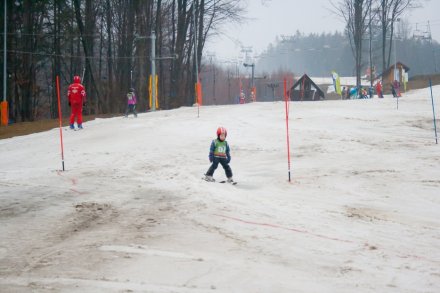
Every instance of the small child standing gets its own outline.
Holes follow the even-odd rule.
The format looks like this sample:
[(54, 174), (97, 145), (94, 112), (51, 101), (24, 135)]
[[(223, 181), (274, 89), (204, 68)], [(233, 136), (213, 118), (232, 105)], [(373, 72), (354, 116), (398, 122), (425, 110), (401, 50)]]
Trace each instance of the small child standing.
[(136, 96), (134, 92), (134, 88), (130, 88), (129, 92), (127, 94), (127, 108), (125, 113), (125, 117), (127, 118), (130, 111), (131, 112), (134, 114), (134, 117), (137, 117), (136, 106), (137, 101), (136, 100)]
[(226, 140), (225, 141), (227, 134), (227, 130), (223, 127), (219, 127), (217, 130), (217, 139), (213, 140), (210, 147), (209, 158), (210, 162), (212, 163), (205, 175), (205, 180), (210, 182), (214, 182), (213, 174), (217, 168), (219, 163), (221, 164), (225, 171), (228, 183), (234, 183), (232, 176), (232, 171), (229, 165), (230, 160), (231, 162), (230, 150), (229, 146)]

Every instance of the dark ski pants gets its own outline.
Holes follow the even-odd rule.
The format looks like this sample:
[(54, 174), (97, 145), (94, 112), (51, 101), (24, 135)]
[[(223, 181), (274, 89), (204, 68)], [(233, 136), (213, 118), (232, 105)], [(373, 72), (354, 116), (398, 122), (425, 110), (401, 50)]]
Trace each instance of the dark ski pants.
[(136, 105), (132, 104), (128, 104), (125, 114), (125, 116), (129, 116), (127, 115), (131, 112), (135, 115), (133, 116), (137, 116), (136, 107)]
[(214, 157), (212, 164), (206, 173), (207, 176), (213, 176), (214, 173), (217, 168), (219, 163), (221, 164), (225, 171), (226, 177), (229, 178), (233, 176), (231, 168), (226, 158), (220, 158)]

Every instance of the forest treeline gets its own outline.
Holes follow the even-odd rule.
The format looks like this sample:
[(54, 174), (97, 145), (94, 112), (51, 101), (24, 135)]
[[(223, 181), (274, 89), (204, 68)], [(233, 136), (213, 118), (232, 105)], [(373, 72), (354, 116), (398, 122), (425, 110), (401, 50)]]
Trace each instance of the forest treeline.
[[(418, 24), (411, 23), (404, 18), (408, 11), (422, 7), (426, 0), (329, 0), (333, 15), (344, 21), (345, 25), (343, 33), (325, 34), (315, 34), (305, 35), (298, 31), (293, 35), (281, 36), (262, 53), (253, 60), (244, 59), (247, 63), (252, 65), (259, 77), (255, 84), (257, 91), (257, 100), (267, 100), (271, 98), (268, 94), (268, 86), (272, 91), (272, 100), (275, 95), (279, 95), (280, 83), (279, 73), (284, 72), (299, 76), (306, 72), (312, 76), (330, 76), (332, 69), (343, 76), (356, 76), (356, 86), (360, 89), (362, 76), (371, 75), (377, 77), (397, 61), (402, 62), (410, 68), (409, 76), (433, 73), (438, 73), (439, 44), (432, 39), (430, 24), (428, 20)], [(218, 102), (218, 91), (214, 89), (220, 84), (219, 79), (228, 80), (228, 95), (233, 96), (229, 92), (230, 84), (239, 88), (234, 92), (239, 92), (243, 84), (249, 84), (245, 81), (237, 74), (236, 80), (231, 83), (231, 68), (227, 68), (227, 72), (213, 69), (213, 74), (205, 74), (204, 89), (211, 78), (212, 95), (210, 100), (214, 103)], [(238, 59), (237, 64), (241, 65), (243, 59)], [(249, 93), (249, 85), (243, 88)], [(312, 16), (310, 21), (314, 21)]]
[[(124, 110), (126, 103), (125, 95), (130, 87), (134, 87), (140, 99), (138, 107), (142, 112), (147, 108), (148, 86), (151, 64), (150, 60), (152, 31), (156, 34), (155, 50), (156, 71), (158, 78), (159, 106), (164, 110), (194, 103), (194, 90), (196, 61), (199, 65), (203, 56), (205, 41), (216, 32), (221, 23), (238, 21), (243, 12), (242, 1), (238, 0), (54, 0), (25, 0), (23, 1), (7, 1), (7, 99), (9, 106), (9, 118), (14, 121), (30, 121), (42, 118), (54, 118), (58, 116), (56, 88), (56, 77), (59, 76), (61, 83), (62, 110), (66, 113), (68, 108), (66, 96), (67, 87), (72, 81), (73, 75), (80, 75), (87, 92), (87, 101), (86, 114), (119, 113)], [(1, 16), (5, 15), (3, 2)], [(0, 26), (2, 33), (4, 28), (2, 20)], [(3, 81), (3, 70), (1, 76)]]
[[(274, 99), (280, 99), (283, 93), (282, 82), (285, 77), (292, 76), (292, 80), (296, 80), (305, 73), (313, 77), (331, 77), (331, 71), (335, 71), (342, 76), (356, 76), (356, 68), (354, 59), (347, 35), (339, 32), (316, 34), (305, 34), (297, 31), (294, 35), (279, 37), (260, 55), (250, 62), (255, 62), (255, 78), (254, 83), (256, 87), (258, 101), (270, 101)], [(225, 66), (216, 65), (208, 63), (201, 70), (204, 104), (219, 104), (236, 103), (241, 89), (248, 95), (250, 90), (251, 69), (243, 67), (243, 62), (239, 62)], [(391, 58), (387, 58), (386, 69), (395, 62), (394, 54), (396, 53), (397, 61), (401, 62), (410, 68), (409, 77), (437, 73), (440, 69), (440, 45), (435, 41), (416, 37), (417, 31), (407, 29), (399, 31), (393, 43)], [(372, 40), (372, 63), (375, 76), (379, 76), (383, 71), (382, 66), (382, 49), (380, 45), (379, 34), (375, 34), (376, 38)], [(369, 39), (364, 39), (361, 76), (366, 76), (370, 65), (369, 54)]]
[[(54, 118), (58, 116), (56, 85), (55, 80), (58, 75), (61, 82), (62, 112), (68, 113), (66, 91), (75, 74), (81, 76), (87, 91), (87, 106), (84, 114), (122, 113), (126, 105), (125, 95), (130, 87), (134, 87), (139, 98), (138, 111), (148, 110), (149, 80), (151, 69), (152, 32), (155, 32), (156, 40), (154, 48), (158, 88), (159, 108), (166, 109), (192, 105), (195, 99), (196, 68), (202, 81), (204, 104), (219, 104), (236, 102), (239, 91), (250, 92), (250, 68), (243, 68), (241, 60), (227, 68), (215, 64), (203, 57), (206, 42), (221, 29), (222, 24), (243, 21), (245, 0), (23, 0), (17, 1), (7, 0), (7, 98), (10, 121), (30, 121), (42, 118)], [(340, 0), (336, 6), (347, 23), (346, 30), (342, 33), (305, 35), (299, 32), (291, 36), (279, 38), (254, 60), (257, 96), (269, 100), (281, 95), (281, 83), (283, 76), (307, 73), (312, 76), (329, 76), (332, 69), (344, 76), (364, 76), (370, 64), (369, 44), (371, 39), (371, 61), (377, 76), (396, 59), (410, 67), (410, 76), (437, 72), (440, 45), (430, 38), (430, 32), (421, 35), (400, 20), (402, 13), (421, 1), (414, 0)], [(4, 6), (2, 2), (0, 14), (4, 15)], [(0, 21), (0, 29), (3, 33), (3, 21)], [(2, 55), (1, 67), (5, 63)], [(3, 81), (3, 70), (0, 75)], [(3, 82), (0, 86), (3, 93)]]
[[(348, 37), (340, 32), (306, 35), (296, 31), (296, 34), (287, 38), (278, 38), (258, 59), (256, 63), (256, 69), (261, 72), (271, 72), (275, 70), (288, 70), (297, 74), (306, 73), (312, 76), (330, 76), (330, 72), (334, 70), (344, 76), (355, 76), (356, 72), (355, 64)], [(407, 31), (403, 33), (398, 33), (393, 45), (391, 56), (386, 65), (386, 70), (396, 59), (409, 67), (411, 76), (437, 72), (440, 55), (440, 45), (435, 41), (413, 37), (415, 32)], [(382, 63), (382, 49), (378, 34), (372, 41), (372, 64), (377, 76), (383, 72)], [(361, 67), (364, 76), (370, 66), (369, 39), (364, 39)]]

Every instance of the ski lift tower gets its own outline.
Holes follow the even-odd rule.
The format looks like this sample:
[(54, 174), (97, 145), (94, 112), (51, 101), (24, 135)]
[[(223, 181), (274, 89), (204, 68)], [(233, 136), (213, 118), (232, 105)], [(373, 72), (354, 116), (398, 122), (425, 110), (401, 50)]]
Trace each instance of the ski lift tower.
[(156, 61), (158, 60), (173, 59), (177, 59), (178, 57), (177, 53), (171, 56), (162, 57), (160, 56), (156, 56), (156, 36), (155, 31), (152, 31), (150, 36), (141, 36), (135, 35), (135, 42), (136, 40), (147, 39), (151, 39), (151, 50), (150, 54), (151, 68), (151, 73), (152, 81), (151, 90), (152, 104), (151, 111), (156, 111), (156, 96), (157, 90), (155, 81), (156, 71)]
[(256, 97), (255, 89), (254, 84), (254, 71), (255, 65), (254, 63), (250, 64), (246, 63), (243, 63), (243, 66), (246, 67), (251, 67), (252, 69), (251, 82), (250, 89), (251, 87), (251, 92), (250, 96), (252, 101), (255, 101)]
[(253, 51), (251, 46), (246, 47), (242, 46), (241, 48), (241, 52), (245, 54), (245, 58), (244, 61), (245, 63), (249, 63), (250, 62), (249, 53), (252, 53)]
[(434, 72), (437, 73), (437, 65), (435, 53), (435, 50), (433, 46), (432, 39), (431, 29), (430, 25), (430, 21), (428, 21), (426, 31), (421, 31), (418, 29), (418, 25), (416, 22), (416, 28), (414, 33), (413, 34), (413, 38), (416, 39), (429, 41), (430, 46), (433, 53), (433, 60), (434, 68)]
[[(399, 76), (399, 72), (397, 68), (397, 43), (396, 45), (397, 37), (397, 33), (394, 37), (394, 80), (398, 80), (400, 82)], [(400, 18), (397, 18), (393, 23), (393, 25), (394, 26), (396, 22), (400, 22)], [(393, 27), (393, 34), (395, 33), (395, 28)]]
[(252, 64), (249, 55), (253, 50), (252, 51), (252, 47), (244, 47), (242, 46), (241, 52), (245, 54), (245, 56), (243, 64), (244, 67), (251, 67), (252, 69), (251, 81), (250, 88), (250, 92), (251, 100), (253, 101), (255, 100), (254, 79), (254, 71), (255, 65), (252, 61)]

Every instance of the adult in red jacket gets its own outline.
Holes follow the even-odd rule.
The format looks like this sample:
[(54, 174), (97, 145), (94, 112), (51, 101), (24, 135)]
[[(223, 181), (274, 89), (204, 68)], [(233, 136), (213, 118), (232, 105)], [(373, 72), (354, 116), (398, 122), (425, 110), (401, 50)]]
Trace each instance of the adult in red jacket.
[(376, 92), (379, 98), (383, 98), (382, 85), (382, 84), (380, 80), (376, 83)]
[(71, 129), (75, 129), (74, 128), (75, 117), (77, 117), (77, 124), (79, 129), (82, 129), (82, 110), (84, 105), (86, 101), (86, 94), (84, 86), (81, 84), (81, 80), (79, 76), (74, 76), (73, 83), (69, 86), (68, 91), (68, 98), (69, 106), (71, 107), (70, 126)]

